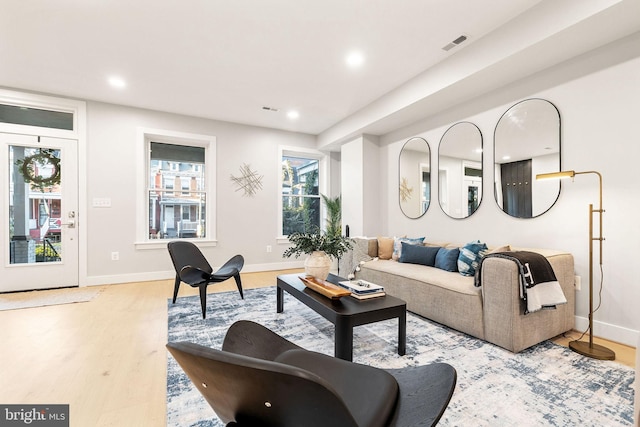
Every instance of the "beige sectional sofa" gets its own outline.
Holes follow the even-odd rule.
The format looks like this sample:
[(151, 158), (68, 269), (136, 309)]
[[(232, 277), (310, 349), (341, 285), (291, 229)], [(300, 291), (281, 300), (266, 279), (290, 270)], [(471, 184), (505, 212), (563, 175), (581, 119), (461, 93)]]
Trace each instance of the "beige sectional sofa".
[[(543, 310), (525, 314), (519, 290), (519, 270), (516, 263), (508, 259), (489, 257), (484, 260), (481, 271), (481, 287), (474, 286), (474, 277), (464, 276), (457, 272), (446, 271), (439, 268), (378, 258), (378, 240), (374, 238), (354, 238), (354, 249), (344, 256), (339, 262), (339, 274), (345, 278), (359, 266), (355, 277), (384, 286), (387, 293), (405, 300), (409, 311), (457, 330), (500, 346), (513, 352), (517, 352), (570, 330), (574, 327), (574, 309), (575, 305), (574, 284), (574, 263), (572, 254), (552, 250), (512, 248), (540, 253), (546, 257), (551, 265), (567, 301), (551, 310)], [(449, 247), (456, 245), (440, 244)]]

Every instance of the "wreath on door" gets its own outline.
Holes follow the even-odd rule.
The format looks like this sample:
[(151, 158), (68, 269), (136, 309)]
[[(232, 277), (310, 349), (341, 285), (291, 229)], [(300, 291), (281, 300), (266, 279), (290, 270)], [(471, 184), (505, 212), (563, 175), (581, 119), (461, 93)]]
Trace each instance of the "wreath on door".
[[(23, 177), (25, 181), (31, 184), (32, 188), (42, 189), (60, 184), (61, 175), (60, 170), (60, 160), (56, 155), (54, 149), (39, 149), (36, 153), (25, 157), (24, 159), (17, 160), (16, 164), (19, 168), (20, 173)], [(49, 165), (51, 168), (51, 174), (47, 176), (40, 175), (37, 170), (37, 165), (44, 166)]]

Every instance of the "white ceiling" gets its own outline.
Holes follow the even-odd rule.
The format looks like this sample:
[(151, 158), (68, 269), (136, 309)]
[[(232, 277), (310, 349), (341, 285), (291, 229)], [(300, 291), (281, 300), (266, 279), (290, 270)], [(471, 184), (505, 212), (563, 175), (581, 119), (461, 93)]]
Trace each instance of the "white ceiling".
[[(565, 4), (564, 11), (572, 14), (578, 11), (576, 21), (585, 19), (611, 4), (636, 0), (226, 0), (36, 0), (30, 1), (0, 0), (0, 86), (151, 109), (208, 118), (320, 135), (337, 128), (351, 117), (356, 117), (381, 98), (388, 97), (403, 84), (464, 52), (471, 55), (484, 36), (495, 34), (524, 12), (534, 16), (542, 4)], [(345, 66), (345, 56), (353, 49), (361, 50), (366, 58), (364, 66), (354, 70)], [(462, 34), (468, 35), (468, 41), (447, 53), (441, 48)], [(118, 75), (127, 81), (125, 89), (114, 89), (107, 84), (107, 77)], [(538, 18), (538, 27), (552, 30), (554, 17)], [(300, 118), (294, 121), (287, 119), (286, 112), (291, 109), (299, 110)], [(494, 43), (496, 51), (505, 49), (504, 58), (518, 52)], [(377, 123), (376, 132), (388, 131), (391, 125)], [(397, 124), (412, 121), (412, 115), (398, 119)], [(410, 111), (411, 101), (396, 109)], [(263, 110), (263, 106), (278, 108), (278, 112)], [(345, 135), (353, 130), (339, 130)]]

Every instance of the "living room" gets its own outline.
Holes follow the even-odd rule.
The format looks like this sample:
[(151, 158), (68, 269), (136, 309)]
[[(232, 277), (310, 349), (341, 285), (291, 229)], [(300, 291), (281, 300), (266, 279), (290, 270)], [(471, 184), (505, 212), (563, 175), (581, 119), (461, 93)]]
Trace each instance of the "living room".
[[(604, 236), (602, 304), (595, 316), (595, 335), (633, 347), (637, 345), (640, 316), (632, 303), (640, 296), (631, 274), (627, 272), (640, 235), (633, 212), (640, 209), (640, 201), (628, 197), (637, 192), (629, 176), (639, 152), (635, 122), (640, 110), (640, 26), (635, 1), (606, 1), (589, 11), (583, 2), (537, 2), (527, 19), (519, 21), (523, 39), (514, 39), (517, 28), (506, 26), (479, 39), (412, 80), (398, 82), (398, 88), (316, 133), (299, 132), (291, 125), (286, 129), (160, 110), (155, 105), (133, 106), (120, 102), (118, 92), (105, 99), (84, 98), (36, 84), (26, 85), (5, 70), (0, 73), (0, 84), (6, 91), (80, 100), (86, 107), (86, 134), (81, 155), (81, 220), (79, 286), (89, 286), (170, 279), (174, 274), (164, 243), (149, 241), (140, 224), (148, 208), (140, 202), (140, 176), (145, 174), (139, 163), (143, 141), (139, 133), (161, 130), (182, 135), (215, 136), (216, 162), (214, 244), (204, 249), (215, 265), (240, 252), (246, 258), (246, 273), (301, 267), (301, 261), (281, 258), (287, 244), (278, 233), (280, 174), (280, 154), (283, 147), (303, 152), (320, 151), (327, 157), (324, 193), (343, 196), (345, 224), (350, 225), (351, 235), (425, 236), (432, 241), (466, 242), (480, 240), (491, 246), (539, 247), (566, 251), (574, 255), (576, 275), (582, 277), (582, 289), (576, 292), (576, 330), (584, 330), (588, 323), (588, 204), (597, 204), (597, 178), (576, 176), (575, 181), (563, 181), (561, 195), (550, 210), (532, 219), (513, 218), (502, 212), (494, 200), (491, 177), (494, 166), (493, 134), (500, 117), (513, 105), (525, 99), (540, 98), (554, 103), (561, 116), (561, 165), (563, 170), (598, 171), (603, 175)], [(403, 143), (415, 136), (423, 137), (430, 145), (432, 168), (437, 167), (439, 140), (452, 124), (464, 121), (475, 123), (483, 136), (484, 194), (477, 212), (462, 221), (450, 218), (439, 208), (435, 186), (430, 207), (420, 219), (408, 219), (399, 208), (398, 181), (398, 160)], [(238, 175), (244, 163), (262, 177), (262, 188), (251, 197), (244, 197), (229, 177)], [(573, 24), (530, 40), (530, 33), (547, 25), (555, 8), (567, 11), (576, 8)], [(493, 59), (489, 53), (507, 39), (520, 46), (509, 55)], [(110, 199), (109, 208), (92, 205), (95, 199)], [(581, 44), (584, 34), (597, 33), (595, 40)], [(392, 129), (385, 123), (393, 118), (398, 120)], [(16, 40), (9, 32), (3, 40)], [(29, 75), (27, 68), (15, 72)], [(598, 285), (599, 270), (593, 271)], [(376, 134), (376, 126), (385, 131)]]

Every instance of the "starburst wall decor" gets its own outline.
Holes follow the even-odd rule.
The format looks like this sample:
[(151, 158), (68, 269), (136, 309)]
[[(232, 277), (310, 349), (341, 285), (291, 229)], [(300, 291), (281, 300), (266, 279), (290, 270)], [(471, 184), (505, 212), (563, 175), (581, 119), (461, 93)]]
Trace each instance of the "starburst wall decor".
[(399, 188), (401, 200), (404, 202), (411, 198), (411, 195), (413, 191), (413, 187), (409, 187), (408, 182), (406, 178), (402, 178), (400, 188)]
[(244, 192), (243, 196), (252, 197), (257, 193), (257, 191), (262, 189), (262, 182), (263, 176), (258, 174), (256, 171), (252, 171), (249, 164), (243, 164), (240, 168), (240, 172), (241, 176), (237, 177), (231, 175), (231, 179), (235, 184), (237, 188), (235, 191), (239, 191), (243, 190)]

